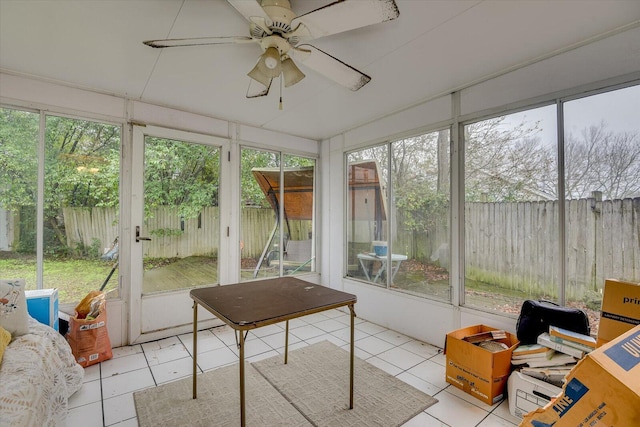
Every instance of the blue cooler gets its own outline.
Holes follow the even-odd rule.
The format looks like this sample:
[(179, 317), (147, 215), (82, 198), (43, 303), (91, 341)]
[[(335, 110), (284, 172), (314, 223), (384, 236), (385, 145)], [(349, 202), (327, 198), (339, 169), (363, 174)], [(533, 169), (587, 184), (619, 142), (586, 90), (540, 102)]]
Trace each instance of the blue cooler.
[(58, 312), (58, 289), (40, 289), (38, 290), (26, 290), (25, 292), (27, 307), (30, 316), (42, 323), (47, 325), (59, 331)]

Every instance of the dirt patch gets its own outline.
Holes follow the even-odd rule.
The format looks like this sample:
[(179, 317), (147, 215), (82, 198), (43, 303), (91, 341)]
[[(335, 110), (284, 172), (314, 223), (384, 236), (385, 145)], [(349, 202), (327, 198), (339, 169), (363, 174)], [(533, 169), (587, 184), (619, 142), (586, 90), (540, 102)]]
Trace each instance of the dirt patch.
[(0, 260), (10, 260), (8, 259), (21, 260), (27, 262), (34, 261), (35, 263), (36, 256), (33, 254), (29, 254), (21, 253), (10, 251), (0, 251)]
[(445, 269), (436, 265), (432, 264), (425, 264), (413, 259), (405, 261), (401, 264), (400, 269), (401, 272), (412, 273), (422, 273), (427, 281), (428, 282), (439, 282), (443, 281), (448, 280), (449, 276), (449, 272)]
[(257, 264), (257, 260), (253, 258), (242, 258), (241, 261), (241, 269), (251, 269), (255, 268)]

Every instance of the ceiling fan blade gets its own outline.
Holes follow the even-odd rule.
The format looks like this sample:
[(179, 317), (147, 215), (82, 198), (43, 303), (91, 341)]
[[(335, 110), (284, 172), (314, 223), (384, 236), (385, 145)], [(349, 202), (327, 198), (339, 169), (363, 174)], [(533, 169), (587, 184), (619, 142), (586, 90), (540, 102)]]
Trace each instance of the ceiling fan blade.
[(230, 4), (233, 7), (250, 22), (252, 17), (259, 17), (269, 21), (271, 20), (268, 14), (264, 10), (258, 1), (252, 0), (227, 0)]
[(394, 0), (341, 0), (292, 19), (291, 28), (295, 28), (301, 23), (307, 27), (311, 37), (306, 40), (314, 39), (379, 23), (394, 19), (399, 16), (399, 10)]
[(187, 46), (209, 45), (224, 44), (231, 44), (255, 42), (255, 40), (247, 36), (232, 36), (230, 37), (213, 37), (191, 38), (174, 39), (152, 40), (144, 41), (143, 43), (148, 46), (155, 48), (182, 47)]
[(306, 66), (352, 91), (356, 91), (369, 82), (372, 78), (332, 56), (310, 45), (305, 44), (293, 49), (295, 59), (299, 61)]

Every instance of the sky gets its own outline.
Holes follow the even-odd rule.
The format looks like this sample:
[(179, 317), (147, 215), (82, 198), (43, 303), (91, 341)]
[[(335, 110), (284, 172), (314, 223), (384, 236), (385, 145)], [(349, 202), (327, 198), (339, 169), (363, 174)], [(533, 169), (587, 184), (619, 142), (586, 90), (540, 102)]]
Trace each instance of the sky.
[(565, 123), (568, 128), (567, 130), (575, 133), (583, 128), (585, 123), (597, 124), (603, 119), (607, 124), (609, 129), (618, 132), (624, 131), (629, 132), (636, 132), (640, 133), (640, 85), (630, 87), (622, 89), (572, 101), (565, 103)]
[[(605, 122), (608, 130), (616, 132), (635, 132), (640, 136), (640, 85), (629, 87), (569, 101), (564, 104), (565, 134), (570, 133), (578, 136), (587, 127)], [(540, 119), (542, 130), (539, 135), (543, 143), (555, 145), (556, 141), (556, 110), (554, 105), (548, 106), (509, 115), (503, 124), (518, 125), (523, 119), (532, 123)]]

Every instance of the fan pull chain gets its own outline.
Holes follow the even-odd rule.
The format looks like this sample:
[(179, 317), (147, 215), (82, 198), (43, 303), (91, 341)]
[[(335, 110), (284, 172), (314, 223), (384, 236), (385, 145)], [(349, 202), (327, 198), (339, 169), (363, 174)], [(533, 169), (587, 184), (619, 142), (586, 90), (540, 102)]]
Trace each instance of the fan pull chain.
[(279, 110), (283, 110), (282, 92), (282, 82), (283, 78), (281, 73), (280, 76), (280, 93), (279, 106)]

